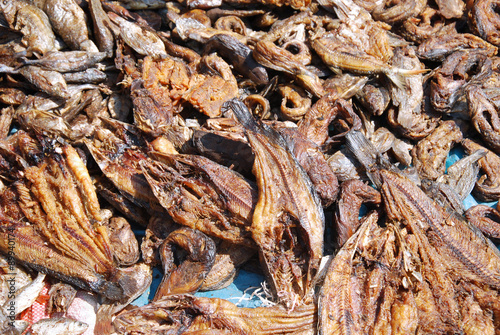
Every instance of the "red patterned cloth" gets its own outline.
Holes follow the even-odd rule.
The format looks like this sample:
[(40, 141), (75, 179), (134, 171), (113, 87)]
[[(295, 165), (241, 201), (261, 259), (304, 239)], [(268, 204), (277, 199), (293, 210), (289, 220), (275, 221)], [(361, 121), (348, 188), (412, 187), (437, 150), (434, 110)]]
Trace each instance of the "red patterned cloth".
[[(29, 322), (30, 326), (40, 320), (40, 319), (49, 318), (50, 316), (47, 311), (49, 297), (48, 293), (50, 289), (50, 285), (46, 281), (39, 295), (33, 304), (19, 315), (18, 315), (17, 319), (23, 320)], [(26, 334), (29, 328), (23, 333)]]
[[(87, 323), (89, 327), (83, 335), (93, 335), (96, 321), (96, 314), (98, 307), (97, 298), (95, 294), (78, 289), (75, 299), (69, 307), (66, 313), (53, 313), (52, 316), (48, 314), (47, 308), (48, 308), (50, 284), (49, 285), (46, 281), (41, 292), (34, 303), (27, 309), (18, 315), (17, 319), (29, 322), (30, 326), (38, 321), (45, 318), (56, 317), (60, 317), (64, 316)], [(26, 334), (30, 329), (30, 327), (22, 334)]]

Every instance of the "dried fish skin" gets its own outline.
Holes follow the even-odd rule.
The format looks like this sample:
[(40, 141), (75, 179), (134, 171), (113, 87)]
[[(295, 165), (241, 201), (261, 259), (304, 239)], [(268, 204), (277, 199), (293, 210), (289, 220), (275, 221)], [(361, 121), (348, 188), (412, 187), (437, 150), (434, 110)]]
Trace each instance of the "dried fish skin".
[(275, 296), (289, 309), (293, 309), (296, 305), (311, 302), (312, 284), (318, 270), (323, 250), (324, 215), (322, 207), (311, 182), (281, 136), (271, 127), (257, 123), (245, 105), (235, 98), (226, 104), (245, 128), (246, 135), (255, 154), (253, 171), (257, 179), (259, 197), (253, 213), (251, 232), (253, 238), (259, 247), (260, 258)]
[(483, 201), (497, 201), (500, 197), (500, 176), (498, 172), (500, 168), (500, 157), (493, 152), (473, 141), (469, 139), (464, 139), (461, 143), (468, 155), (478, 150), (484, 150), (487, 155), (477, 161), (482, 175), (478, 176), (473, 192), (474, 196)]
[(437, 205), (419, 188), (407, 178), (395, 172), (380, 169), (379, 173), (382, 183), (381, 191), (389, 219), (394, 220), (407, 220), (408, 224), (412, 224), (412, 230), (420, 229), (426, 233), (431, 243), (439, 247), (440, 253), (446, 256), (446, 267), (457, 276), (464, 279), (488, 285), (496, 288), (500, 287), (499, 265), (500, 261), (498, 250), (479, 232), (473, 229), (467, 222), (447, 213), (444, 209)]
[(29, 52), (34, 52), (42, 55), (48, 52), (56, 50), (56, 39), (54, 34), (48, 17), (42, 10), (26, 1), (22, 0), (13, 0), (11, 1), (4, 1), (0, 2), (0, 8), (11, 28), (21, 32), (23, 34), (23, 38), (22, 42), (27, 46)]
[(149, 334), (164, 334), (169, 332), (204, 333), (214, 331), (218, 334), (225, 334), (225, 331), (238, 335), (293, 334), (313, 334), (315, 330), (317, 308), (313, 305), (298, 306), (294, 311), (288, 311), (281, 306), (249, 308), (240, 308), (226, 300), (214, 298), (205, 298), (179, 294), (166, 297), (148, 305), (123, 312), (115, 318), (113, 322), (116, 329), (119, 333)]
[(351, 237), (361, 224), (359, 217), (360, 210), (363, 203), (381, 204), (381, 197), (380, 193), (360, 180), (348, 180), (341, 184), (340, 196), (337, 202), (337, 211), (334, 212), (334, 219), (337, 235), (336, 243), (338, 247), (342, 247), (347, 240)]
[(497, 153), (500, 153), (500, 118), (499, 113), (500, 109), (490, 101), (482, 89), (477, 86), (472, 86), (467, 91), (467, 100), (469, 108), (469, 113), (474, 126), (488, 146), (491, 149)]
[(436, 36), (431, 37), (421, 43), (417, 49), (417, 57), (434, 61), (441, 61), (456, 51), (464, 49), (483, 49), (485, 54), (489, 57), (494, 56), (498, 51), (497, 47), (472, 34), (466, 34), (451, 33), (447, 34), (443, 33)]
[(55, 32), (56, 32), (71, 49), (76, 50), (82, 50), (90, 52), (96, 52), (98, 51), (97, 47), (92, 40), (89, 39), (89, 32), (87, 27), (85, 11), (79, 6), (75, 0), (45, 0), (42, 9), (47, 15)]
[(208, 235), (230, 241), (234, 243), (254, 248), (255, 245), (251, 238), (250, 227), (252, 214), (257, 200), (257, 191), (255, 186), (235, 172), (204, 157), (192, 155), (177, 155), (155, 154), (160, 161), (142, 161), (141, 166), (142, 170), (158, 201), (169, 213), (175, 222), (193, 229), (197, 229)]
[(412, 150), (413, 162), (420, 176), (425, 179), (435, 180), (445, 173), (446, 166), (445, 165), (447, 157), (453, 145), (460, 142), (463, 137), (462, 133), (454, 121), (449, 120), (441, 123), (430, 135), (419, 141), (417, 145)]
[(500, 239), (500, 212), (496, 210), (496, 209), (486, 205), (477, 205), (470, 208), (465, 212), (465, 216), (469, 222), (475, 226), (480, 230), (487, 236), (493, 239), (498, 240)]
[[(183, 227), (170, 233), (160, 247), (159, 252), (162, 263), (164, 275), (162, 280), (157, 290), (153, 301), (157, 301), (167, 295), (185, 293), (195, 293), (200, 287), (214, 264), (216, 251), (216, 246), (212, 239), (201, 232), (187, 227)], [(180, 265), (175, 264), (175, 252), (179, 248), (184, 249), (187, 255)]]
[(500, 26), (500, 22), (497, 13), (495, 12), (496, 2), (489, 0), (476, 0), (468, 14), (468, 24), (472, 31), (476, 33), (485, 40), (494, 45), (500, 45), (500, 40), (498, 36), (498, 30)]
[(317, 97), (321, 97), (326, 93), (318, 76), (307, 69), (303, 64), (296, 60), (294, 55), (286, 49), (277, 46), (272, 42), (261, 40), (254, 47), (252, 54), (254, 59), (260, 64), (271, 69), (287, 73), (293, 76), (300, 84), (305, 89)]

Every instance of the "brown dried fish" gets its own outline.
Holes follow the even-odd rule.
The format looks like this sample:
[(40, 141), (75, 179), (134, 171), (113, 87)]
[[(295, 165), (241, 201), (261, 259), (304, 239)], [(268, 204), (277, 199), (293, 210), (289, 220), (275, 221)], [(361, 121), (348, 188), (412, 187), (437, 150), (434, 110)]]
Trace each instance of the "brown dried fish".
[(427, 70), (413, 68), (409, 69), (402, 68), (391, 66), (373, 56), (362, 51), (343, 50), (343, 46), (336, 40), (326, 37), (311, 40), (311, 46), (327, 66), (359, 74), (384, 74), (398, 86), (403, 87), (405, 77), (419, 74), (427, 72)]
[(254, 47), (252, 55), (255, 60), (260, 64), (271, 69), (284, 72), (291, 75), (308, 91), (317, 97), (322, 97), (325, 93), (321, 82), (317, 75), (307, 69), (303, 64), (296, 60), (296, 59), (292, 53), (285, 49), (277, 46), (273, 43), (268, 41), (259, 41)]
[(123, 333), (148, 334), (162, 334), (170, 332), (185, 332), (189, 334), (224, 334), (228, 333), (241, 335), (248, 334), (262, 335), (269, 334), (313, 334), (315, 330), (317, 308), (313, 305), (297, 306), (295, 310), (289, 312), (281, 306), (249, 308), (239, 308), (229, 301), (221, 299), (196, 297), (187, 295), (172, 295), (142, 307), (123, 312), (115, 318), (114, 324), (117, 331)]
[(480, 230), (487, 236), (491, 238), (496, 240), (500, 239), (500, 212), (493, 208), (489, 206), (485, 205), (477, 205), (468, 209), (465, 213), (465, 215), (468, 221), (475, 226)]
[(360, 180), (348, 180), (341, 184), (340, 198), (338, 200), (336, 205), (337, 209), (334, 213), (334, 222), (337, 236), (336, 241), (338, 248), (342, 247), (347, 240), (354, 234), (361, 224), (360, 218), (359, 220), (361, 206), (366, 203), (372, 203), (376, 205), (380, 204), (381, 200), (380, 193)]
[(322, 255), (324, 224), (324, 214), (318, 198), (309, 179), (279, 134), (269, 126), (257, 123), (245, 105), (236, 98), (227, 102), (227, 108), (231, 109), (245, 129), (246, 135), (255, 154), (255, 158), (253, 171), (256, 175), (259, 192), (259, 199), (254, 210), (251, 229), (253, 238), (259, 247), (261, 261), (275, 297), (289, 309), (293, 309), (296, 305), (311, 303), (312, 287)]
[[(167, 295), (183, 293), (194, 293), (199, 289), (213, 265), (215, 260), (216, 246), (212, 239), (201, 232), (187, 227), (183, 227), (170, 233), (160, 247), (159, 251), (164, 273), (163, 278), (157, 290), (153, 301), (157, 301)], [(183, 250), (188, 253), (183, 257), (179, 249)]]
[(207, 41), (205, 45), (205, 53), (209, 53), (216, 51), (222, 57), (229, 61), (236, 71), (248, 78), (258, 85), (266, 84), (269, 81), (266, 69), (261, 65), (256, 62), (252, 56), (252, 50), (247, 46), (239, 41), (231, 35), (221, 34), (216, 34)]
[(500, 24), (499, 20), (495, 11), (496, 5), (496, 1), (486, 0), (476, 0), (468, 13), (468, 23), (470, 28), (481, 37), (487, 41), (495, 45), (500, 45), (500, 40), (498, 36), (498, 31)]
[(500, 169), (500, 157), (493, 152), (489, 150), (477, 143), (469, 139), (463, 139), (462, 144), (467, 154), (471, 154), (478, 150), (483, 150), (486, 152), (486, 156), (478, 160), (478, 164), (482, 175), (479, 175), (474, 188), (473, 193), (477, 198), (483, 201), (497, 201), (500, 197), (500, 176), (498, 172)]
[(112, 217), (105, 226), (109, 237), (109, 242), (114, 258), (118, 265), (123, 266), (129, 266), (138, 262), (140, 255), (138, 243), (129, 223), (123, 217)]
[(83, 50), (89, 52), (96, 52), (98, 51), (97, 47), (91, 39), (89, 39), (89, 32), (87, 27), (86, 16), (84, 11), (75, 0), (41, 0), (38, 5), (46, 13), (54, 30), (72, 50)]
[(435, 36), (440, 35), (445, 25), (445, 20), (437, 9), (427, 6), (419, 15), (409, 18), (402, 23), (400, 34), (407, 40), (420, 44), (422, 44), (426, 40)]
[(417, 49), (417, 56), (420, 58), (436, 61), (440, 61), (454, 52), (463, 49), (483, 49), (485, 54), (486, 54), (490, 57), (496, 54), (498, 50), (495, 46), (472, 34), (464, 33), (466, 34), (450, 33), (443, 33), (436, 36), (432, 36), (420, 44)]
[(394, 3), (390, 1), (385, 1), (373, 9), (372, 13), (373, 19), (385, 22), (391, 24), (402, 22), (409, 18), (413, 17), (419, 14), (425, 7), (428, 1), (424, 0), (407, 0)]
[(410, 226), (413, 232), (420, 230), (426, 234), (433, 247), (438, 248), (443, 260), (447, 259), (445, 265), (454, 277), (487, 285), (497, 289), (500, 287), (500, 275), (499, 271), (500, 257), (498, 249), (467, 222), (457, 216), (447, 214), (445, 210), (435, 203), (420, 189), (408, 179), (394, 172), (380, 170), (380, 175), (382, 182), (381, 192), (384, 199), (389, 219), (394, 220), (406, 220)]
[(71, 285), (60, 282), (51, 286), (49, 292), (49, 297), (48, 310), (51, 315), (53, 311), (54, 312), (61, 312), (65, 313), (70, 305), (71, 305), (75, 297), (77, 292), (75, 288)]
[(106, 57), (105, 53), (98, 52), (76, 51), (63, 51), (61, 52), (53, 51), (36, 60), (24, 59), (23, 63), (27, 65), (36, 65), (46, 70), (62, 72), (72, 72), (83, 71), (95, 65), (101, 61)]
[(48, 52), (56, 50), (56, 39), (46, 13), (34, 5), (24, 0), (0, 1), (0, 8), (8, 23), (11, 28), (21, 32), (23, 34), (23, 38), (22, 42), (27, 46), (27, 50), (30, 54), (34, 52), (42, 55)]
[(454, 110), (454, 106), (466, 93), (468, 87), (478, 83), (484, 82), (486, 78), (491, 75), (492, 67), (491, 60), (484, 54), (482, 50), (461, 50), (455, 52), (446, 58), (441, 67), (434, 74), (430, 83), (430, 101), (435, 110), (442, 112), (449, 112)]
[(454, 121), (443, 121), (430, 135), (419, 141), (417, 145), (412, 150), (413, 164), (414, 164), (420, 176), (425, 179), (435, 180), (445, 173), (445, 167), (446, 159), (453, 145), (461, 141), (462, 139), (462, 133)]
[(238, 245), (225, 241), (221, 241), (217, 247), (217, 252), (213, 266), (207, 274), (202, 284), (199, 289), (201, 291), (209, 291), (222, 289), (230, 285), (237, 276), (239, 268), (256, 254), (256, 250)]
[(491, 149), (497, 153), (500, 153), (500, 122), (499, 109), (490, 101), (482, 89), (477, 86), (472, 86), (467, 91), (467, 99), (471, 120), (474, 126), (488, 146)]
[(233, 171), (202, 156), (154, 154), (159, 161), (142, 161), (141, 167), (147, 180), (159, 202), (177, 223), (203, 232), (208, 235), (251, 247), (256, 247), (250, 236), (251, 217), (253, 213), (257, 199), (256, 186)]

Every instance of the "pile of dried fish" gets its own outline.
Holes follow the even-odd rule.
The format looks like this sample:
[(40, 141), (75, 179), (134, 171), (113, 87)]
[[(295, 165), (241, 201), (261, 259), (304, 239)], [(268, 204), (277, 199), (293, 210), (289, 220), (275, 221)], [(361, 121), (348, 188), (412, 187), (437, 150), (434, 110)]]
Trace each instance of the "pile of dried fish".
[[(496, 203), (500, 198), (500, 61), (496, 55), (500, 44), (497, 4), (489, 1), (245, 0), (166, 2), (162, 0), (0, 0), (0, 333), (7, 334), (399, 334), (500, 334), (500, 252), (494, 243), (500, 241), (500, 206), (470, 205), (470, 199)], [(265, 276), (272, 307), (243, 308), (223, 299), (198, 297), (195, 292), (226, 288), (248, 262)], [(150, 303), (141, 307), (130, 304), (151, 286), (153, 267), (161, 268), (164, 276)], [(450, 166), (450, 152), (461, 156)]]

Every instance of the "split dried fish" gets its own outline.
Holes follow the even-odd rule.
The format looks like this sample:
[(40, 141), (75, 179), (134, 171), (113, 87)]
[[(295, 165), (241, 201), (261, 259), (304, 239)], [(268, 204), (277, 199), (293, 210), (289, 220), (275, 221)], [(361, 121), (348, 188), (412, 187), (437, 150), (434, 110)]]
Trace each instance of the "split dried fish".
[(255, 158), (253, 171), (256, 175), (259, 192), (259, 198), (254, 209), (251, 228), (252, 236), (259, 247), (260, 256), (275, 296), (291, 310), (297, 305), (311, 302), (312, 286), (322, 256), (324, 224), (324, 215), (318, 198), (309, 179), (281, 136), (271, 128), (257, 122), (243, 103), (238, 100), (230, 100), (227, 105), (245, 128), (245, 133), (254, 152)]

